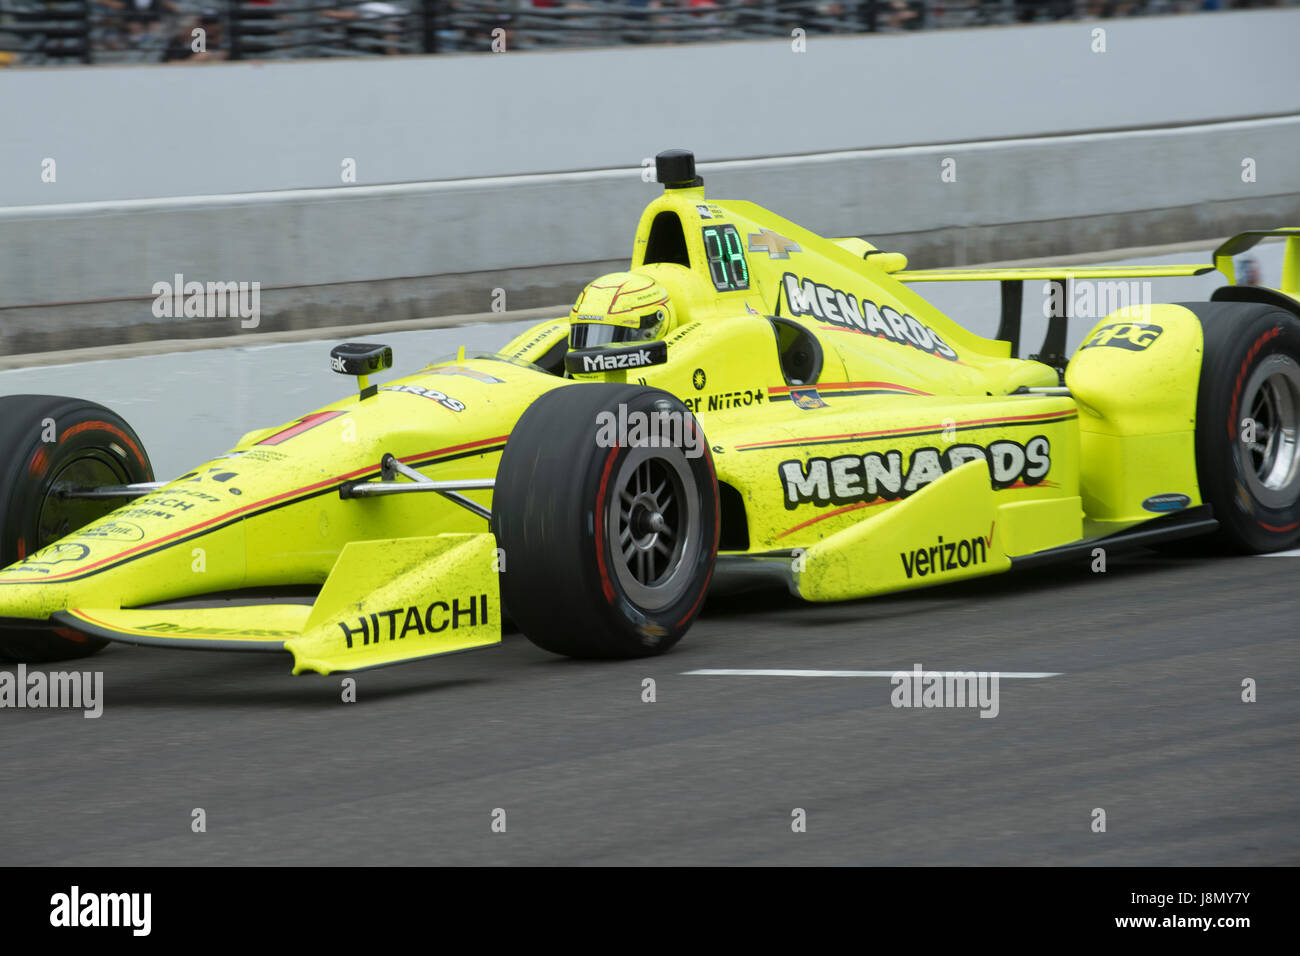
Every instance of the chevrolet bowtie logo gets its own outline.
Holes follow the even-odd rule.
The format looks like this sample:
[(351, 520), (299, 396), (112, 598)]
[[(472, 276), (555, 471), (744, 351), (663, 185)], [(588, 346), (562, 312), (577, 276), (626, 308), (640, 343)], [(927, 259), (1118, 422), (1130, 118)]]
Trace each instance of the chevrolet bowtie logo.
[(789, 259), (789, 253), (802, 251), (798, 244), (768, 229), (763, 229), (760, 233), (749, 233), (749, 243), (748, 248), (749, 252), (763, 251), (768, 253), (770, 259)]

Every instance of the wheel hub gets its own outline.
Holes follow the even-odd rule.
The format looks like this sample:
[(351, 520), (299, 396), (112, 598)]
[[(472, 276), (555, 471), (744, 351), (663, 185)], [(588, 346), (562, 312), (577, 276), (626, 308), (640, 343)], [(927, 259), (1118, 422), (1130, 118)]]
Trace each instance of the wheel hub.
[[(42, 500), (37, 521), (37, 540), (34, 547), (39, 549), (113, 510), (122, 502), (105, 500), (66, 498), (51, 495)], [(127, 474), (103, 453), (95, 452), (66, 463), (51, 480), (51, 487), (66, 485), (78, 487), (94, 487), (120, 484), (127, 480)]]
[(688, 557), (699, 544), (699, 503), (686, 490), (694, 487), (688, 464), (677, 449), (661, 449), (654, 453), (647, 449), (632, 449), (618, 470), (608, 511), (613, 569), (628, 597), (643, 609), (654, 610), (669, 606), (684, 592), (691, 580)]
[(1267, 507), (1284, 508), (1293, 504), (1300, 489), (1300, 365), (1286, 355), (1272, 355), (1258, 365), (1247, 382), (1242, 394), (1243, 421), (1237, 423), (1240, 444), (1244, 452), (1243, 471), (1254, 496)]

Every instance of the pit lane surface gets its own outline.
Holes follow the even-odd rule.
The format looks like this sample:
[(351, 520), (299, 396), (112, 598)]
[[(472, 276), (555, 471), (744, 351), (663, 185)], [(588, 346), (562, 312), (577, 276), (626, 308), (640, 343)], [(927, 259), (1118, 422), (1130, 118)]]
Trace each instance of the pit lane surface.
[[(341, 703), (341, 677), (290, 677), (286, 656), (165, 651), (116, 646), (69, 668), (103, 670), (104, 716), (88, 721), (77, 711), (0, 709), (0, 864), (471, 863), (1251, 864), (1300, 863), (1300, 650), (1297, 646), (1298, 557), (1214, 559), (1143, 552), (1111, 558), (1103, 575), (1084, 562), (868, 601), (814, 607), (773, 591), (717, 593), (688, 637), (669, 655), (648, 661), (588, 663), (556, 659), (511, 633), (498, 648), (357, 674), (357, 703)], [(225, 447), (250, 426), (302, 413), (348, 383), (324, 371), (326, 347), (316, 345), (310, 372), (288, 369), (299, 346), (200, 354), (205, 367), (153, 356), (152, 379), (126, 362), (0, 374), (0, 391), (79, 392), (116, 406), (137, 425), (165, 475)], [(917, 662), (927, 669), (1057, 672), (1057, 677), (1001, 681), (998, 717), (983, 720), (975, 709), (895, 709), (888, 678), (691, 676), (701, 669), (909, 670)], [(201, 451), (171, 466), (168, 434), (193, 444), (195, 410), (215, 428)], [(160, 429), (119, 398), (146, 395)], [(400, 373), (415, 369), (415, 355), (394, 336)], [(188, 410), (174, 400), (177, 375), (197, 402)], [(1258, 681), (1258, 703), (1240, 701), (1245, 678)], [(191, 832), (194, 809), (206, 811), (206, 833)], [(795, 808), (806, 811), (807, 832), (791, 832)], [(1093, 832), (1094, 809), (1106, 810), (1106, 833)], [(449, 346), (466, 333), (424, 333)], [(642, 702), (646, 678), (655, 680), (655, 703)], [(506, 833), (492, 832), (496, 810), (505, 810)]]
[[(1296, 636), (1298, 558), (1172, 559), (1143, 552), (1095, 574), (1077, 565), (850, 604), (811, 607), (775, 591), (717, 596), (678, 649), (652, 661), (585, 663), (552, 657), (513, 633), (498, 648), (357, 674), (357, 703), (341, 703), (341, 677), (291, 677), (282, 657), (112, 647), (80, 665), (104, 670), (104, 716), (91, 721), (72, 711), (0, 710), (0, 784), (6, 797), (0, 824), (0, 864), (40, 864), (800, 863), (811, 864), (1251, 864), (1300, 862), (1300, 656)], [(1063, 672), (1058, 678), (1001, 681), (999, 716), (981, 719), (975, 709), (894, 709), (889, 679), (701, 677), (682, 672), (709, 668), (909, 669), (919, 661), (926, 668)], [(1258, 680), (1258, 703), (1241, 703), (1241, 680)], [(206, 811), (207, 833), (190, 832), (193, 809)], [(1106, 833), (1091, 832), (1094, 807), (1106, 810)], [(791, 832), (794, 809), (807, 813), (807, 833)], [(646, 678), (656, 681), (654, 704), (641, 701)], [(506, 833), (491, 831), (496, 809), (505, 810)]]

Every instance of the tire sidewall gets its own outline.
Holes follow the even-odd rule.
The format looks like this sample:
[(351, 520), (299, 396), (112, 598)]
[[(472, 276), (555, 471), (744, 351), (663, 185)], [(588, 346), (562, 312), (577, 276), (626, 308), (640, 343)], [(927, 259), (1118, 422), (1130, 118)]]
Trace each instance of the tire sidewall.
[[(130, 427), (115, 414), (93, 403), (68, 399), (63, 407), (33, 403), (18, 435), (26, 437), (15, 442), (13, 458), (0, 477), (0, 502), (3, 518), (0, 528), (0, 566), (5, 566), (39, 549), (38, 524), (42, 508), (55, 482), (65, 467), (78, 459), (92, 457), (102, 461), (122, 483), (152, 481), (152, 469), (138, 437)], [(43, 440), (52, 427), (56, 441)]]
[(1282, 353), (1300, 365), (1300, 319), (1270, 306), (1228, 303), (1210, 303), (1219, 308), (1201, 315), (1205, 344), (1196, 435), (1198, 474), (1203, 499), (1212, 504), (1227, 542), (1245, 551), (1262, 552), (1293, 548), (1300, 539), (1300, 492), (1286, 507), (1271, 507), (1253, 495), (1245, 473), (1251, 467), (1240, 440), (1241, 421), (1249, 415), (1244, 391), (1256, 369), (1271, 356)]
[[(90, 456), (104, 463), (121, 482), (153, 481), (152, 466), (137, 435), (125, 421), (101, 405), (79, 399), (39, 395), (0, 396), (0, 441), (9, 453), (0, 467), (0, 565), (5, 567), (49, 543), (39, 541), (39, 516), (60, 473), (71, 463)], [(90, 656), (108, 643), (105, 639), (64, 634), (57, 628), (38, 624), (30, 628), (18, 626), (0, 628), (0, 659), (37, 663), (70, 660)], [(113, 502), (105, 502), (105, 513), (113, 509)]]

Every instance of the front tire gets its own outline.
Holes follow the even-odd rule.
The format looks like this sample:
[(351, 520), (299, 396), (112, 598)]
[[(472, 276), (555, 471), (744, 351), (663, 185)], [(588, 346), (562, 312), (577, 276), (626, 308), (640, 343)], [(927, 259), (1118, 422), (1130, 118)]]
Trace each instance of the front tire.
[(1272, 305), (1254, 303), (1212, 302), (1182, 304), (1198, 316), (1203, 329), (1204, 349), (1198, 396), (1196, 432), (1197, 470), (1202, 499), (1211, 504), (1220, 525), (1219, 540), (1230, 549), (1251, 554), (1295, 548), (1300, 542), (1300, 318)]
[[(679, 400), (663, 391), (642, 386), (594, 383), (560, 387), (537, 398), (516, 424), (502, 456), (493, 497), (492, 527), (503, 554), (502, 599), (510, 616), (531, 641), (550, 652), (578, 658), (634, 658), (662, 653), (677, 643), (693, 621), (704, 600), (717, 551), (719, 527), (718, 491), (711, 453), (696, 420)], [(681, 439), (675, 444), (635, 440), (631, 427), (612, 444), (608, 425), (639, 420), (662, 422)]]
[[(121, 505), (121, 501), (58, 498), (53, 492), (56, 485), (100, 486), (153, 481), (152, 468), (139, 437), (123, 419), (101, 405), (80, 399), (37, 395), (0, 396), (0, 445), (7, 455), (0, 467), (0, 567), (5, 567), (60, 539)], [(4, 627), (0, 629), (0, 658), (29, 663), (69, 660), (91, 655), (108, 642), (53, 628)]]

